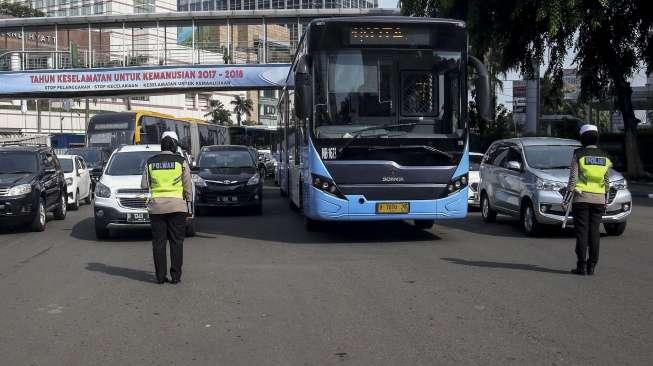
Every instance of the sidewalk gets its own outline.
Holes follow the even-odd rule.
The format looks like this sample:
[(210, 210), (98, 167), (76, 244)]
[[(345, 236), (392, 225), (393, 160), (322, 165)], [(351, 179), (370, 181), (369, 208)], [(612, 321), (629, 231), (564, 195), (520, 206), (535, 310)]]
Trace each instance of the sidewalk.
[(653, 183), (639, 183), (641, 182), (633, 183), (629, 182), (628, 187), (633, 197), (642, 198), (649, 198), (653, 199)]

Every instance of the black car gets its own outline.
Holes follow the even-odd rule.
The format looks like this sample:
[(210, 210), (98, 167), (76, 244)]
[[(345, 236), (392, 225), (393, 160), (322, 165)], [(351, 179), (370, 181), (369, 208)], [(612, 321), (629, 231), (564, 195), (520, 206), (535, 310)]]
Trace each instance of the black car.
[(47, 212), (53, 212), (55, 219), (62, 220), (66, 217), (67, 201), (66, 183), (63, 171), (55, 154), (50, 148), (30, 146), (1, 146), (0, 151), (0, 226), (10, 226), (28, 224), (33, 231), (41, 231), (45, 229)]
[(102, 174), (103, 169), (107, 162), (110, 156), (110, 153), (103, 149), (91, 147), (80, 147), (76, 148), (71, 148), (67, 149), (66, 154), (73, 155), (77, 155), (83, 157), (90, 169), (91, 183), (91, 191), (94, 192), (96, 182), (98, 181)]
[(200, 153), (197, 164), (193, 169), (193, 179), (196, 189), (196, 196), (195, 203), (196, 213), (200, 216), (207, 208), (224, 207), (246, 207), (251, 208), (258, 214), (262, 213), (263, 181), (259, 173), (256, 156), (248, 147), (235, 145), (224, 145), (204, 147)]

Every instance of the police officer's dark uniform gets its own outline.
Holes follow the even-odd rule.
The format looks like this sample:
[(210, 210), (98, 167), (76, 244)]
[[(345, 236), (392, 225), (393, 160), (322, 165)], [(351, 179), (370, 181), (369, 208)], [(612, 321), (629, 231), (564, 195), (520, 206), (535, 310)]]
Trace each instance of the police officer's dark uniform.
[[(162, 153), (148, 159), (142, 178), (141, 187), (149, 188), (150, 194), (149, 210), (153, 240), (153, 255), (157, 282), (161, 284), (165, 282), (177, 283), (181, 280), (183, 259), (183, 248), (188, 210), (187, 202), (192, 198), (192, 184), (189, 167), (184, 157), (172, 152), (176, 150), (176, 134), (167, 132), (162, 136)], [(169, 240), (170, 246), (170, 254), (171, 264), (170, 271), (171, 281), (166, 278), (167, 268), (166, 244)], [(163, 151), (167, 146), (170, 151)]]
[[(572, 193), (566, 195), (564, 205), (572, 204), (573, 219), (576, 235), (576, 243), (577, 267), (571, 272), (580, 275), (593, 275), (599, 257), (600, 235), (600, 226), (606, 206), (609, 189), (609, 170), (612, 164), (607, 154), (596, 146), (598, 139), (598, 129), (593, 125), (583, 125), (580, 130), (581, 140), (583, 147), (576, 150), (573, 157), (567, 191)], [(587, 255), (589, 247), (589, 258)]]

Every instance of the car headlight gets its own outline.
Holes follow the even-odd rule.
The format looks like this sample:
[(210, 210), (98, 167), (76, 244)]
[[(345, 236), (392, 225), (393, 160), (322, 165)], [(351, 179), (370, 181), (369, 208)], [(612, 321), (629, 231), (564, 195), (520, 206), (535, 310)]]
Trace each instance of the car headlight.
[(200, 176), (196, 174), (194, 174), (191, 176), (194, 184), (199, 187), (203, 187), (207, 186), (206, 181)]
[(255, 185), (259, 184), (260, 180), (260, 175), (257, 173), (249, 179), (247, 183), (247, 185)]
[(99, 182), (96, 185), (95, 192), (95, 196), (97, 197), (104, 198), (108, 198), (111, 196), (111, 192), (110, 188), (103, 184)]
[(538, 178), (536, 182), (536, 188), (537, 190), (546, 191), (559, 191), (562, 189), (566, 188), (567, 184), (562, 182), (556, 181), (547, 180), (539, 178)]
[(72, 185), (73, 181), (74, 180), (70, 177), (66, 178), (65, 179), (67, 185)]
[(7, 195), (8, 196), (18, 196), (27, 194), (31, 192), (32, 188), (30, 184), (22, 184), (13, 187), (8, 190)]
[(617, 190), (624, 190), (628, 187), (626, 179), (621, 179), (611, 183), (611, 187)]

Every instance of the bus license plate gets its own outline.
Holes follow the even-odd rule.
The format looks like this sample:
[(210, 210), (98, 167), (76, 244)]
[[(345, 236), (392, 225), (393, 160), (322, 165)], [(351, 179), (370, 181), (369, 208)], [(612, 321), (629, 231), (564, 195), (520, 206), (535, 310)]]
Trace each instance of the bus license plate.
[(127, 216), (127, 222), (130, 223), (145, 223), (149, 222), (149, 214), (147, 213), (128, 213)]
[(376, 203), (376, 214), (406, 214), (410, 212), (410, 203), (406, 202), (400, 202), (396, 203)]

